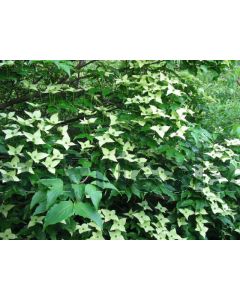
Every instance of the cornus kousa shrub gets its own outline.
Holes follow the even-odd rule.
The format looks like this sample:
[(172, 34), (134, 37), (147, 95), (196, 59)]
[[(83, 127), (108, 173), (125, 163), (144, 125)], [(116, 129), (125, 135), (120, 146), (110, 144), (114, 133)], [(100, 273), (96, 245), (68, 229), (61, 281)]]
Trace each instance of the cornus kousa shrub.
[[(240, 232), (239, 192), (240, 179), (239, 150), (240, 141), (236, 138), (227, 138), (219, 144), (209, 132), (197, 124), (198, 102), (204, 95), (193, 79), (194, 75), (189, 75), (179, 67), (175, 69), (163, 62), (130, 61), (127, 69), (119, 67), (106, 69), (104, 65), (97, 69), (89, 69), (89, 74), (99, 74), (97, 79), (83, 81), (82, 87), (72, 87), (70, 83), (61, 86), (55, 84), (44, 86), (45, 82), (40, 86), (44, 93), (55, 94), (64, 92), (76, 93), (83, 88), (85, 94), (83, 99), (58, 107), (59, 113), (46, 111), (42, 103), (29, 103), (18, 112), (1, 112), (0, 155), (1, 204), (0, 238), (5, 239), (178, 239), (238, 239)], [(74, 72), (74, 65), (66, 65), (65, 72), (75, 81), (78, 76)], [(66, 118), (66, 113), (73, 107), (74, 116), (70, 119)], [(33, 86), (24, 82), (24, 86), (33, 89)]]

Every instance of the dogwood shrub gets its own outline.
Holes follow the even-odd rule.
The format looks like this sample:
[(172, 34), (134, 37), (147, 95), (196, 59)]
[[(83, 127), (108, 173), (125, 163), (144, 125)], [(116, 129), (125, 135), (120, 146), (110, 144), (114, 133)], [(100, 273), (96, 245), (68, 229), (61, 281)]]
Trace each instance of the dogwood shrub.
[[(39, 99), (19, 105), (19, 110), (8, 109), (0, 114), (0, 150), (1, 154), (0, 167), (0, 193), (1, 197), (0, 216), (0, 238), (5, 239), (177, 239), (238, 239), (240, 234), (239, 205), (239, 187), (240, 183), (239, 148), (240, 141), (236, 138), (227, 138), (219, 143), (198, 121), (199, 103), (204, 102), (204, 95), (195, 72), (196, 65), (190, 63), (185, 67), (179, 62), (153, 61), (128, 61), (126, 69), (123, 62), (100, 62), (97, 68), (89, 66), (83, 74), (77, 71), (80, 65), (73, 62), (33, 62), (45, 79), (34, 84), (29, 78), (20, 81), (21, 88), (40, 92), (50, 96), (65, 93), (66, 98), (63, 102), (60, 95), (50, 103)], [(218, 62), (205, 62), (206, 66), (216, 67), (223, 66)], [(67, 83), (58, 83), (61, 74), (67, 74)], [(26, 62), (22, 64), (31, 74), (32, 68)], [(71, 101), (71, 95), (84, 93)], [(79, 82), (78, 78), (96, 76), (91, 79), (86, 78)], [(3, 68), (12, 68), (14, 64), (9, 66), (6, 62)], [(50, 72), (45, 74), (45, 68)]]

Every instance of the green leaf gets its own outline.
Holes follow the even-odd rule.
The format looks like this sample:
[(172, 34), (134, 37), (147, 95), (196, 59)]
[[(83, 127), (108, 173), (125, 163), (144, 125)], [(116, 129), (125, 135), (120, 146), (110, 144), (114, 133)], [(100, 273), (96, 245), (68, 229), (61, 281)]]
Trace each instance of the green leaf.
[(175, 191), (173, 187), (172, 186), (167, 184), (162, 184), (164, 185), (160, 185), (160, 188), (164, 194), (168, 195), (171, 199), (175, 201), (177, 198), (175, 193), (173, 192)]
[(206, 200), (195, 200), (195, 207), (196, 211), (199, 211), (208, 205)]
[(240, 125), (238, 124), (234, 124), (234, 126), (233, 126), (231, 131), (231, 135), (236, 136), (238, 138), (240, 138)]
[(103, 225), (103, 222), (100, 215), (91, 204), (87, 203), (80, 202), (80, 203), (75, 204), (74, 208), (74, 212), (75, 214), (85, 218), (87, 218), (91, 220), (97, 224), (101, 229)]
[(37, 191), (32, 198), (30, 205), (31, 210), (36, 204), (40, 204), (39, 203), (44, 201), (45, 199), (46, 201), (46, 192), (44, 191)]
[(74, 184), (70, 185), (72, 186), (74, 193), (75, 196), (77, 200), (81, 201), (83, 198), (85, 194), (85, 185), (83, 184)]
[(87, 184), (85, 187), (85, 193), (90, 197), (95, 208), (98, 209), (100, 201), (102, 197), (102, 192), (98, 190), (97, 190), (96, 186), (95, 186), (91, 184)]
[(33, 216), (40, 214), (41, 214), (47, 210), (46, 207), (46, 202), (40, 202), (40, 203), (37, 207), (33, 214)]
[(90, 172), (90, 170), (89, 168), (77, 167), (75, 168), (67, 169), (66, 171), (66, 175), (69, 177), (72, 182), (76, 184), (80, 183), (80, 179), (81, 180), (83, 176), (88, 176)]
[(76, 184), (79, 183), (82, 177), (80, 168), (74, 168), (66, 170), (66, 174), (70, 179), (72, 182)]
[(114, 190), (118, 192), (119, 192), (117, 188), (112, 184), (110, 182), (96, 181), (98, 180), (91, 182), (91, 184), (95, 185), (103, 189), (109, 189)]
[(73, 209), (74, 206), (72, 201), (63, 201), (59, 203), (54, 205), (48, 212), (45, 218), (45, 227), (49, 225), (52, 225), (60, 222), (72, 216), (74, 212)]
[(131, 192), (139, 198), (141, 198), (141, 191), (139, 190), (137, 185), (136, 184), (132, 184), (131, 188)]
[(182, 201), (177, 203), (177, 208), (183, 208), (187, 207), (191, 206), (189, 207), (194, 207), (195, 202), (192, 200), (186, 199), (188, 200), (182, 200)]
[(89, 176), (98, 180), (107, 181), (109, 181), (107, 177), (100, 172), (98, 171), (93, 171), (87, 176)]
[(0, 144), (0, 153), (4, 154), (8, 153), (7, 149), (4, 147), (5, 146)]
[(59, 196), (63, 194), (63, 182), (61, 179), (56, 178), (52, 179), (44, 179), (40, 180), (40, 183), (46, 186), (51, 190), (47, 191), (47, 209), (51, 207), (55, 202)]
[(59, 196), (63, 194), (63, 186), (58, 188), (55, 187), (49, 191), (47, 193), (47, 209), (51, 207), (56, 201)]
[(64, 72), (68, 74), (69, 78), (71, 75), (71, 69), (73, 68), (72, 63), (73, 62), (67, 61), (62, 62), (60, 61), (53, 61), (53, 62), (59, 69), (64, 71)]
[(51, 178), (49, 179), (42, 179), (41, 178), (40, 183), (47, 187), (51, 188), (56, 187), (63, 185), (63, 181), (61, 179), (57, 178)]

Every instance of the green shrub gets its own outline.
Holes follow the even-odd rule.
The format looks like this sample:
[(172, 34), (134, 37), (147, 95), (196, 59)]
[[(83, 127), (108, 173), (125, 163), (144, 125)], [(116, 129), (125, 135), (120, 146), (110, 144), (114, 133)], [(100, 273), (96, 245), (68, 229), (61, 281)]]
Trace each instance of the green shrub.
[[(0, 123), (1, 131), (0, 144), (1, 160), (0, 171), (2, 184), (0, 190), (2, 197), (0, 227), (0, 237), (4, 239), (238, 239), (240, 234), (239, 205), (239, 139), (224, 138), (221, 143), (215, 143), (212, 135), (197, 123), (199, 111), (199, 97), (204, 101), (204, 93), (199, 89), (197, 77), (186, 70), (187, 66), (192, 67), (193, 62), (182, 66), (177, 62), (166, 62), (130, 61), (128, 62), (99, 62), (98, 67), (87, 67), (86, 75), (94, 78), (84, 80), (80, 88), (69, 83), (63, 86), (46, 83), (49, 77), (58, 82), (60, 74), (66, 72), (67, 80), (75, 80), (78, 76), (76, 63), (50, 62), (40, 62), (38, 66), (44, 73), (44, 80), (39, 87), (44, 95), (56, 95), (64, 93), (69, 97), (65, 100), (60, 100), (61, 96), (48, 102), (38, 99), (22, 107), (16, 112), (11, 111), (2, 113)], [(56, 109), (64, 120), (60, 121)], [(29, 88), (33, 88), (30, 83), (24, 82)], [(70, 93), (75, 95), (70, 102)], [(50, 71), (47, 76), (45, 68)]]

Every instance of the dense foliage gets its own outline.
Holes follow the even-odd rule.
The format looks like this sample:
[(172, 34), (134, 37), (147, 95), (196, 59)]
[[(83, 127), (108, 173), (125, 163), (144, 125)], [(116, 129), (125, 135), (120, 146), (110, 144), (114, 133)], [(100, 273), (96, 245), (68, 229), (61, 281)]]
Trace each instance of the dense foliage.
[(237, 103), (239, 94), (238, 79), (239, 71), (238, 62), (220, 61), (1, 61), (0, 67), (0, 238), (5, 239), (238, 239), (240, 234), (240, 159), (239, 155), (240, 137), (240, 125), (237, 112), (233, 103)]

